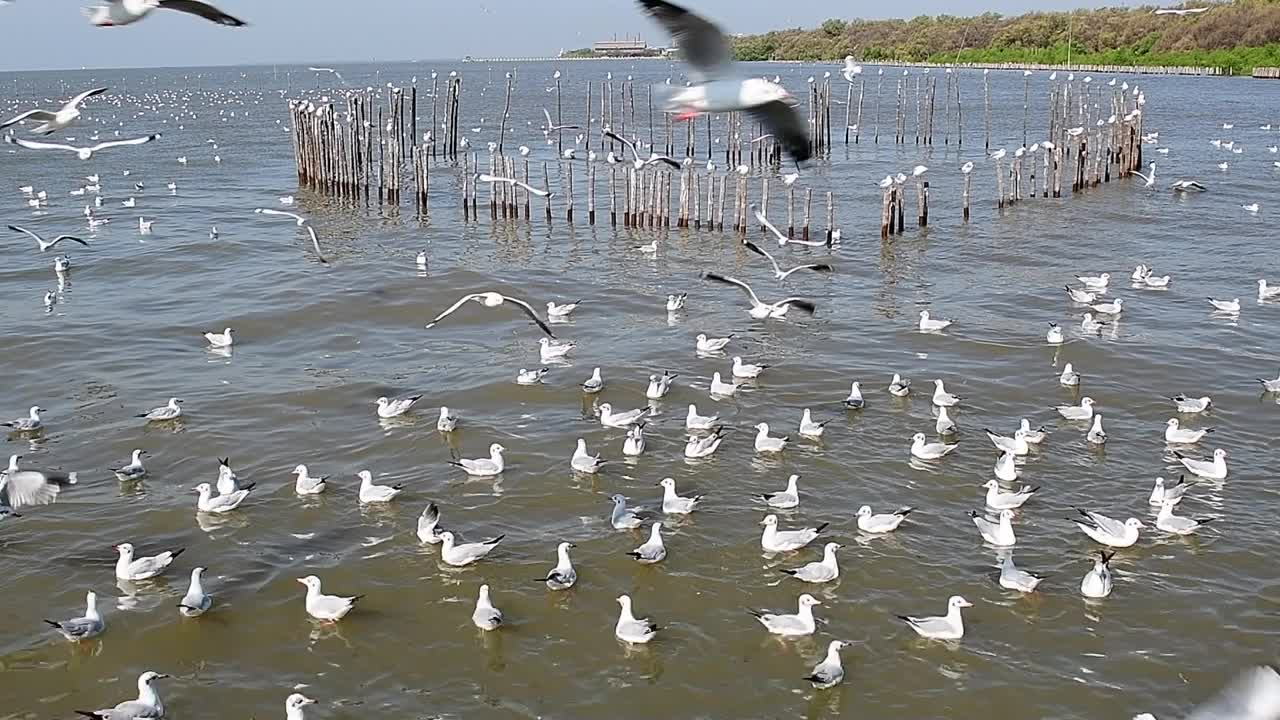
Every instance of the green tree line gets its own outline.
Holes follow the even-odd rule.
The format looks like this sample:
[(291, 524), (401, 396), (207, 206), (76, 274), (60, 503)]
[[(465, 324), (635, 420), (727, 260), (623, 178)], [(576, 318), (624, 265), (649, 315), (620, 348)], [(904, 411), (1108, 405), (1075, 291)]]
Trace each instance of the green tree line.
[(1069, 56), (1072, 64), (1171, 65), (1222, 67), (1244, 74), (1256, 66), (1280, 66), (1280, 0), (1237, 0), (1197, 6), (1209, 8), (1204, 12), (1186, 15), (1155, 14), (1155, 7), (1109, 8), (1063, 12), (1033, 12), (1012, 17), (991, 13), (971, 17), (921, 16), (906, 20), (827, 20), (815, 29), (795, 28), (733, 38), (734, 50), (739, 60), (838, 60), (850, 54), (859, 60), (884, 61), (1066, 64)]

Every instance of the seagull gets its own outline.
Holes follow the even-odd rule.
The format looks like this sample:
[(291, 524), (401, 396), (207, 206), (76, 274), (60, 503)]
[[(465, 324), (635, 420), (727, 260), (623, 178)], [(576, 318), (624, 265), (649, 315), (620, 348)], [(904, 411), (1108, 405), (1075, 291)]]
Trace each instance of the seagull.
[(202, 335), (213, 348), (228, 348), (233, 345), (232, 330), (228, 327), (221, 333), (206, 332)]
[(653, 522), (648, 540), (627, 554), (635, 559), (641, 564), (654, 564), (663, 560), (666, 556), (667, 552), (660, 533), (662, 525), (660, 522)]
[(1120, 315), (1123, 311), (1123, 298), (1118, 298), (1110, 303), (1102, 303), (1091, 305), (1091, 309), (1100, 314), (1111, 315)]
[(1162, 477), (1157, 477), (1147, 503), (1154, 507), (1158, 507), (1168, 500), (1176, 504), (1181, 501), (1191, 484), (1186, 482), (1184, 477), (1179, 477), (1177, 482), (1170, 484)]
[(952, 435), (958, 433), (958, 426), (949, 416), (946, 407), (937, 407), (938, 414), (935, 423), (935, 433), (941, 436)]
[(1096, 293), (1085, 290), (1076, 289), (1069, 286), (1064, 286), (1072, 301), (1078, 304), (1090, 304), (1096, 301), (1097, 297)]
[(1189, 397), (1182, 394), (1169, 398), (1176, 403), (1178, 413), (1191, 414), (1200, 413), (1209, 409), (1212, 405), (1212, 399), (1207, 396), (1196, 398)]
[(1109, 323), (1098, 321), (1094, 319), (1092, 313), (1086, 312), (1083, 316), (1081, 324), (1081, 331), (1085, 333), (1095, 334), (1099, 334), (1103, 328)]
[(517, 306), (527, 315), (550, 337), (555, 337), (549, 326), (539, 318), (531, 305), (520, 299), (507, 296), (494, 291), (486, 291), (468, 294), (464, 296), (426, 325), (425, 327), (429, 329), (470, 301), (474, 301), (486, 307), (498, 307), (508, 302)]
[[(781, 233), (753, 203), (748, 207), (753, 213), (757, 221), (776, 238), (779, 246), (783, 247), (789, 244), (794, 244), (812, 247), (823, 247), (830, 246), (835, 239), (834, 234), (831, 241), (809, 241), (789, 237)], [(747, 170), (747, 166), (740, 166), (739, 171)]]
[(699, 353), (717, 353), (722, 351), (733, 338), (735, 334), (731, 334), (725, 337), (711, 338), (704, 334), (700, 334), (696, 336), (696, 351)]
[(444, 531), (439, 534), (442, 542), (441, 559), (450, 566), (459, 567), (469, 565), (487, 556), (501, 541), (505, 536), (505, 534), (477, 543), (464, 543), (456, 546), (454, 533), (448, 531)]
[(1020, 428), (1014, 432), (1013, 438), (1000, 435), (989, 429), (984, 429), (987, 435), (997, 450), (1019, 456), (1026, 456), (1030, 451), (1029, 445), (1026, 440), (1026, 433)]
[(489, 448), (490, 456), (486, 458), (472, 459), (462, 459), (455, 461), (450, 461), (450, 464), (464, 469), (468, 475), (475, 477), (490, 477), (499, 475), (505, 470), (505, 463), (503, 455), (505, 449), (500, 443), (492, 443)]
[(539, 352), (541, 361), (545, 363), (550, 362), (561, 361), (576, 347), (575, 343), (568, 341), (560, 341), (545, 337), (539, 339)]
[(810, 543), (827, 527), (828, 523), (824, 523), (816, 527), (808, 527), (797, 530), (779, 530), (777, 515), (769, 514), (760, 523), (765, 526), (761, 539), (761, 546), (766, 552), (775, 553), (790, 552), (801, 549)]
[(889, 390), (890, 394), (896, 397), (906, 397), (910, 392), (910, 384), (912, 382), (908, 379), (904, 379), (897, 373), (894, 374), (889, 385)]
[(387, 419), (403, 415), (409, 411), (423, 396), (419, 395), (406, 396), (393, 399), (389, 399), (385, 396), (380, 397), (374, 402), (377, 406), (376, 412), (379, 418)]
[(643, 524), (643, 520), (633, 509), (626, 506), (626, 497), (620, 494), (613, 494), (610, 499), (614, 506), (610, 518), (610, 522), (614, 529), (621, 530), (634, 529), (639, 527)]
[(546, 108), (543, 108), (544, 115), (546, 119), (545, 131), (552, 132), (559, 130), (577, 130), (582, 128), (576, 125), (555, 125), (552, 121), (549, 112)]
[(28, 416), (5, 422), (0, 422), (0, 426), (6, 426), (12, 428), (14, 432), (35, 432), (43, 429), (43, 425), (40, 414), (46, 410), (39, 406), (32, 406), (29, 410)]
[(1013, 492), (1005, 492), (997, 480), (993, 479), (987, 481), (983, 486), (987, 490), (985, 503), (987, 507), (998, 510), (1010, 510), (1020, 508), (1041, 488), (1025, 486)]
[(1016, 538), (1012, 526), (1013, 510), (1006, 509), (1000, 511), (997, 522), (993, 522), (985, 518), (976, 511), (971, 511), (969, 514), (984, 541), (998, 547), (1009, 547), (1016, 544)]
[(72, 241), (88, 247), (89, 243), (80, 238), (69, 235), (60, 235), (51, 241), (47, 241), (39, 235), (29, 230), (19, 226), (9, 224), (8, 229), (13, 231), (25, 234), (32, 238), (37, 242), (40, 252), (46, 252), (64, 240)]
[(388, 502), (394, 499), (403, 490), (403, 483), (391, 486), (374, 484), (371, 472), (363, 470), (356, 474), (361, 482), (359, 487), (358, 496), (360, 504), (368, 504)]
[(300, 495), (311, 495), (323, 493), (326, 488), (326, 481), (329, 476), (317, 477), (313, 477), (309, 475), (306, 465), (298, 464), (293, 472), (296, 477), (295, 482), (295, 494)]
[(188, 589), (178, 605), (180, 614), (186, 617), (197, 617), (204, 614), (212, 607), (213, 598), (204, 591), (202, 583), (202, 576), (206, 569), (202, 567), (197, 567), (192, 570)]
[(481, 173), (476, 175), (476, 181), (488, 183), (504, 183), (522, 188), (532, 195), (543, 198), (552, 196), (552, 193), (538, 189), (516, 179), (490, 175)]
[(967, 175), (971, 173), (974, 168), (974, 162), (966, 162), (960, 167), (962, 174)]
[(765, 370), (771, 366), (765, 365), (744, 363), (739, 355), (732, 358), (733, 363), (731, 373), (732, 377), (743, 379), (753, 379), (758, 377)]
[(541, 383), (542, 379), (550, 369), (546, 367), (529, 370), (521, 368), (518, 373), (516, 383), (522, 385), (535, 385)]
[(946, 392), (943, 380), (939, 379), (934, 380), (935, 390), (932, 396), (932, 403), (938, 407), (952, 407), (957, 405), (964, 399), (959, 396)]
[(669, 391), (673, 381), (678, 375), (665, 370), (662, 376), (650, 374), (649, 379), (649, 383), (645, 394), (647, 399), (660, 399), (666, 396)]
[(54, 628), (70, 642), (78, 642), (95, 637), (103, 632), (105, 628), (105, 624), (97, 608), (97, 595), (91, 591), (86, 594), (86, 608), (84, 614), (81, 616), (62, 621), (56, 621), (45, 619), (44, 622)]
[(719, 419), (719, 415), (713, 416), (702, 416), (697, 413), (697, 409), (695, 404), (688, 405), (688, 413), (686, 417), (686, 429), (693, 430), (710, 430), (714, 428), (715, 424)]
[(490, 599), (490, 589), (488, 584), (482, 584), (479, 588), (478, 598), (472, 616), (472, 622), (479, 630), (490, 631), (498, 629), (503, 621), (502, 612), (493, 606)]
[(605, 427), (626, 428), (634, 424), (644, 416), (652, 411), (651, 407), (636, 409), (614, 414), (611, 403), (601, 403), (599, 407), (601, 425)]
[(153, 578), (161, 574), (168, 566), (172, 564), (173, 560), (184, 552), (185, 548), (181, 548), (175, 551), (166, 551), (153, 556), (147, 556), (135, 559), (133, 545), (127, 542), (114, 546), (119, 555), (115, 568), (115, 574), (118, 579), (128, 581), (138, 581)]
[(664, 488), (664, 495), (662, 501), (662, 510), (664, 514), (671, 514), (684, 515), (691, 514), (705, 496), (700, 494), (689, 497), (683, 497), (678, 495), (675, 488), (675, 480), (669, 477), (663, 479), (658, 485)]
[(943, 457), (956, 449), (958, 444), (934, 443), (927, 443), (924, 433), (916, 433), (912, 438), (912, 444), (910, 450), (912, 456), (922, 460), (935, 460)]
[(1114, 557), (1115, 551), (1109, 554), (1100, 550), (1098, 554), (1098, 559), (1094, 561), (1094, 567), (1083, 579), (1081, 585), (1081, 594), (1086, 597), (1095, 599), (1107, 597), (1111, 593), (1113, 582), (1108, 562)]
[(1105, 291), (1109, 284), (1110, 274), (1104, 272), (1097, 276), (1076, 276), (1076, 279), (1082, 283), (1087, 289), (1093, 292)]
[(684, 308), (687, 295), (687, 293), (682, 293), (680, 294), (671, 294), (667, 296), (666, 309), (669, 313), (674, 313)]
[(1007, 482), (1013, 482), (1017, 480), (1019, 476), (1014, 455), (1008, 452), (1001, 452), (998, 457), (994, 469), (995, 477), (999, 480)]
[(1088, 442), (1100, 445), (1106, 443), (1106, 434), (1102, 426), (1102, 414), (1094, 414), (1092, 425), (1086, 436)]
[(1213, 432), (1213, 428), (1207, 428), (1195, 430), (1181, 429), (1179, 418), (1170, 418), (1166, 424), (1165, 437), (1166, 443), (1173, 444), (1194, 444), (1198, 442), (1208, 433)]
[(863, 504), (856, 513), (858, 527), (860, 531), (871, 534), (883, 534), (895, 531), (910, 513), (915, 509), (911, 507), (903, 507), (891, 513), (879, 514), (874, 514), (869, 506)]
[(1258, 279), (1258, 299), (1261, 301), (1280, 298), (1280, 287), (1270, 287), (1265, 279)]
[(1171, 189), (1177, 192), (1204, 192), (1208, 189), (1198, 182), (1189, 180), (1178, 180), (1171, 185)]
[(1079, 406), (1074, 405), (1058, 406), (1054, 409), (1065, 419), (1075, 421), (1087, 421), (1091, 420), (1094, 414), (1094, 402), (1092, 398), (1086, 396), (1080, 400)]
[(1077, 512), (1084, 517), (1086, 521), (1073, 520), (1077, 526), (1094, 540), (1104, 545), (1120, 548), (1127, 548), (1136, 543), (1139, 537), (1139, 530), (1146, 527), (1139, 520), (1131, 517), (1122, 523), (1099, 513), (1076, 508)]
[(442, 406), (439, 410), (439, 416), (437, 422), (437, 430), (442, 433), (449, 433), (456, 429), (458, 422), (458, 416), (452, 413), (448, 407)]
[(769, 427), (767, 423), (759, 423), (753, 427), (758, 431), (754, 443), (755, 450), (760, 453), (772, 453), (781, 452), (785, 447), (789, 437), (771, 437), (769, 434)]
[(1263, 392), (1268, 392), (1273, 393), (1280, 392), (1280, 377), (1274, 380), (1270, 380), (1261, 378), (1257, 378), (1257, 381), (1263, 386)]
[(33, 121), (42, 123), (31, 131), (43, 135), (48, 135), (61, 130), (74, 124), (81, 116), (78, 106), (88, 98), (107, 92), (109, 88), (101, 87), (83, 92), (73, 97), (57, 111), (53, 112), (37, 109), (31, 110), (16, 116), (0, 124), (0, 130), (24, 121)]
[(354, 607), (355, 603), (364, 597), (364, 595), (348, 596), (324, 595), (321, 591), (321, 580), (316, 576), (310, 575), (302, 578), (297, 578), (297, 582), (306, 586), (305, 607), (307, 614), (316, 619), (327, 622), (336, 622), (346, 616)]
[(1062, 329), (1056, 322), (1049, 322), (1050, 329), (1046, 332), (1046, 342), (1050, 344), (1061, 344), (1064, 342), (1064, 338)]
[(1074, 387), (1080, 384), (1081, 375), (1076, 371), (1071, 363), (1066, 363), (1059, 378), (1060, 385), (1067, 387)]
[(1155, 177), (1156, 163), (1153, 161), (1149, 163), (1149, 172), (1145, 174), (1137, 170), (1131, 170), (1130, 174), (1134, 175), (1141, 178), (1145, 181), (1143, 186), (1149, 188), (1155, 185)]
[(778, 569), (783, 573), (809, 583), (826, 583), (836, 580), (839, 576), (839, 569), (836, 557), (836, 551), (842, 547), (839, 543), (829, 542), (824, 545), (822, 561), (813, 562), (796, 569)]
[(789, 477), (786, 488), (782, 491), (755, 495), (754, 497), (762, 501), (770, 507), (781, 509), (792, 509), (799, 505), (798, 489), (797, 485), (800, 475), (793, 474)]
[(998, 582), (1001, 587), (1025, 593), (1034, 592), (1039, 584), (1043, 581), (1045, 577), (1020, 569), (1014, 563), (1012, 553), (1004, 553), (1001, 562), (1001, 569)]
[(174, 420), (182, 416), (181, 403), (184, 401), (180, 398), (175, 398), (171, 397), (168, 401), (167, 405), (157, 408), (145, 413), (136, 416), (150, 421), (165, 421)]
[(80, 160), (88, 160), (96, 153), (114, 147), (142, 145), (158, 139), (162, 136), (159, 132), (148, 136), (124, 140), (107, 141), (88, 147), (77, 147), (65, 144), (41, 142), (28, 140), (9, 135), (4, 136), (5, 142), (33, 150), (62, 150), (74, 152)]
[(630, 149), (633, 155), (633, 165), (636, 169), (640, 169), (646, 166), (661, 162), (669, 165), (674, 168), (681, 169), (681, 163), (670, 157), (661, 155), (652, 151), (650, 157), (642, 160), (635, 144), (624, 137), (613, 132), (608, 127), (602, 130), (603, 136), (621, 143), (626, 147)]
[(862, 74), (863, 69), (861, 65), (855, 63), (852, 55), (844, 57), (844, 67), (841, 72), (846, 81), (852, 83), (854, 78)]
[(814, 263), (795, 266), (783, 272), (773, 256), (749, 240), (744, 240), (743, 243), (749, 250), (768, 259), (773, 267), (774, 274), (780, 283), (785, 281), (787, 277), (796, 272), (802, 270), (812, 270), (816, 272), (834, 272), (834, 267), (829, 264), (823, 263)]
[(245, 22), (225, 13), (209, 4), (195, 0), (105, 0), (104, 4), (84, 9), (84, 13), (92, 25), (106, 27), (129, 25), (142, 19), (155, 9), (170, 9), (198, 16), (220, 25), (235, 27), (245, 26)]
[(676, 119), (682, 120), (697, 114), (745, 111), (766, 128), (798, 163), (808, 160), (812, 155), (805, 121), (795, 109), (795, 99), (781, 86), (759, 78), (738, 78), (733, 63), (729, 41), (718, 27), (701, 17), (665, 0), (638, 0), (645, 11), (667, 30), (689, 66), (691, 85), (667, 94), (664, 105), (666, 110), (682, 113)]
[[(828, 421), (818, 422), (814, 422), (809, 408), (804, 408), (799, 426), (799, 434), (806, 437), (816, 439), (821, 438)], [(848, 400), (846, 400), (846, 406), (848, 406)]]
[(194, 489), (199, 495), (197, 506), (198, 513), (223, 514), (236, 510), (248, 496), (255, 484), (250, 484), (232, 492), (225, 494), (213, 495), (213, 488), (207, 483), (201, 483)]
[(812, 635), (816, 629), (816, 624), (812, 608), (824, 604), (806, 592), (798, 598), (798, 610), (796, 614), (778, 614), (755, 610), (748, 610), (770, 633), (786, 637), (794, 637)]
[(581, 300), (571, 303), (557, 304), (550, 301), (546, 303), (548, 319), (565, 319), (569, 317), (582, 301)]
[(851, 645), (848, 641), (834, 640), (829, 643), (825, 658), (815, 666), (810, 674), (803, 679), (812, 683), (816, 689), (829, 689), (843, 681), (844, 673), (839, 651)]
[[(1217, 694), (1184, 716), (1188, 720), (1275, 720), (1280, 717), (1280, 673), (1272, 666), (1257, 666), (1242, 672)], [(1134, 716), (1134, 720), (1156, 720), (1151, 714), (1145, 713)], [(1194, 8), (1194, 10), (1206, 10), (1209, 8)]]
[(617, 597), (620, 608), (619, 618), (615, 626), (615, 638), (633, 644), (644, 644), (650, 642), (660, 628), (646, 618), (636, 618), (632, 613), (632, 601), (630, 596), (624, 594)]
[(1179, 499), (1165, 499), (1162, 503), (1155, 524), (1156, 528), (1169, 533), (1179, 535), (1189, 535), (1194, 533), (1202, 526), (1212, 521), (1212, 517), (1198, 520), (1187, 517), (1177, 516), (1173, 514), (1174, 507), (1178, 504)]
[[(258, 208), (253, 211), (257, 214), (288, 217), (295, 220), (297, 226), (305, 228), (308, 232), (313, 242), (313, 247), (318, 258), (321, 263), (326, 265), (329, 263), (321, 251), (318, 242), (318, 237), (314, 229), (307, 219), (295, 213), (267, 208)], [(216, 227), (213, 235), (216, 240)], [(425, 256), (424, 261), (421, 265), (425, 265)], [(290, 205), (293, 199), (290, 197)]]
[(135, 448), (132, 452), (131, 462), (117, 469), (112, 469), (113, 474), (122, 482), (139, 480), (146, 476), (147, 472), (141, 460), (142, 456), (147, 454), (145, 450)]
[(1213, 459), (1208, 461), (1185, 457), (1180, 453), (1175, 453), (1175, 455), (1186, 469), (1194, 475), (1208, 479), (1219, 480), (1225, 479), (1228, 473), (1226, 458), (1227, 452), (1220, 448), (1214, 450)]
[(570, 548), (576, 548), (575, 544), (568, 542), (560, 542), (557, 546), (557, 564), (546, 575), (538, 580), (545, 583), (548, 588), (553, 591), (560, 591), (569, 589), (576, 583), (577, 575), (568, 552)]
[(588, 454), (585, 440), (578, 437), (576, 448), (571, 460), (571, 468), (576, 472), (587, 474), (594, 474), (598, 473), (600, 468), (606, 461), (602, 460), (600, 454), (592, 455)]
[(964, 630), (961, 614), (961, 609), (972, 607), (972, 604), (960, 596), (951, 596), (948, 601), (948, 613), (944, 616), (925, 617), (911, 616), (897, 616), (902, 620), (921, 637), (938, 640), (957, 640), (963, 638)]
[(929, 312), (923, 309), (920, 313), (920, 318), (918, 326), (920, 332), (938, 332), (943, 330), (952, 325), (955, 321), (948, 319), (932, 319)]
[(1239, 298), (1235, 298), (1231, 300), (1218, 300), (1211, 297), (1208, 300), (1216, 311), (1229, 314), (1238, 314), (1240, 310)]
[(865, 406), (865, 400), (861, 392), (859, 382), (853, 381), (850, 388), (850, 393), (842, 402), (845, 408), (851, 410), (862, 410)]
[(169, 678), (169, 675), (148, 671), (141, 674), (137, 679), (138, 699), (121, 702), (114, 707), (95, 711), (75, 711), (80, 715), (97, 720), (145, 720), (158, 719), (164, 717), (164, 707), (160, 697), (152, 685), (155, 680)]
[(702, 278), (738, 287), (748, 295), (751, 307), (748, 313), (754, 319), (780, 318), (784, 317), (792, 306), (812, 315), (816, 312), (816, 306), (810, 301), (797, 297), (789, 297), (771, 304), (762, 303), (749, 285), (742, 281), (734, 278), (704, 271)]

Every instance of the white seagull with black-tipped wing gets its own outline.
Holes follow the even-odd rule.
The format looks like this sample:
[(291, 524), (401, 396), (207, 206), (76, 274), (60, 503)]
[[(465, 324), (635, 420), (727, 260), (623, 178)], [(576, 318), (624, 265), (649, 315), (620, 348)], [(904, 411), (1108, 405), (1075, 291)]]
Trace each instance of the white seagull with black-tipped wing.
[(815, 313), (816, 307), (811, 301), (796, 297), (791, 297), (769, 304), (762, 302), (747, 283), (728, 276), (707, 272), (701, 276), (705, 279), (739, 287), (747, 294), (751, 303), (750, 316), (756, 319), (779, 318), (784, 317), (792, 306), (796, 307), (810, 314)]

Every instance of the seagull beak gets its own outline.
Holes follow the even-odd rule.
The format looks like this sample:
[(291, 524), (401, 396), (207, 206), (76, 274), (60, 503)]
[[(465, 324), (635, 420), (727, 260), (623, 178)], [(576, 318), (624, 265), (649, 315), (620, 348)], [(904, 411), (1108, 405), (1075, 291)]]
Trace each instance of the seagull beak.
[(158, 674), (154, 676), (154, 679), (167, 679), (171, 677), (169, 674)]
[(304, 578), (296, 578), (296, 582), (305, 585), (307, 584)]

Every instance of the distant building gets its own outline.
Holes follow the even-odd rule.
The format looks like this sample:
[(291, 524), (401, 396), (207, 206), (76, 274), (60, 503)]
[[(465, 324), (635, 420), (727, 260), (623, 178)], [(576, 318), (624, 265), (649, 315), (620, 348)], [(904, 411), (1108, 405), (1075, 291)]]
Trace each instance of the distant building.
[(596, 55), (613, 56), (647, 55), (653, 52), (648, 46), (646, 41), (638, 39), (634, 40), (620, 40), (596, 41), (591, 48)]

